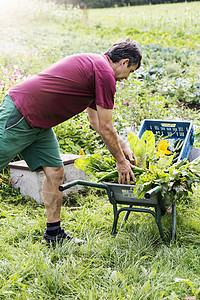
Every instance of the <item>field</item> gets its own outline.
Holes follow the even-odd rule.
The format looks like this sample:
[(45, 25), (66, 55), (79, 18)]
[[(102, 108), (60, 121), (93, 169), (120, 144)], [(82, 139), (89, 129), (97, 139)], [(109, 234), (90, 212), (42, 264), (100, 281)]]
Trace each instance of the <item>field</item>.
[[(41, 243), (46, 224), (45, 208), (27, 197), (22, 197), (18, 191), (11, 188), (8, 169), (1, 171), (0, 186), (0, 299), (41, 300), (69, 299), (86, 300), (156, 300), (161, 299), (182, 300), (189, 296), (200, 300), (200, 187), (195, 186), (187, 199), (180, 200), (177, 204), (177, 231), (176, 242), (168, 248), (163, 244), (152, 216), (136, 213), (131, 214), (128, 221), (115, 238), (111, 237), (111, 231), (113, 214), (112, 207), (105, 193), (101, 190), (86, 189), (83, 193), (72, 194), (62, 208), (62, 225), (68, 232), (87, 241), (80, 247), (72, 243), (52, 250)], [(82, 11), (77, 8), (66, 8), (57, 6), (51, 2), (35, 0), (0, 1), (2, 12), (0, 22), (0, 102), (11, 86), (42, 70), (63, 57), (75, 53), (88, 52), (103, 53), (114, 41), (128, 36), (137, 41), (143, 52), (142, 66), (125, 82), (117, 84), (116, 105), (114, 112), (114, 123), (119, 134), (125, 135), (128, 130), (137, 132), (143, 119), (151, 118), (193, 121), (195, 133), (195, 146), (200, 148), (200, 122), (199, 118), (200, 100), (200, 2), (118, 8)], [(82, 149), (87, 153), (92, 153), (103, 143), (90, 127), (85, 113), (84, 113), (55, 128), (62, 152), (79, 153)], [(168, 233), (170, 229), (171, 215), (165, 215), (162, 219)]]

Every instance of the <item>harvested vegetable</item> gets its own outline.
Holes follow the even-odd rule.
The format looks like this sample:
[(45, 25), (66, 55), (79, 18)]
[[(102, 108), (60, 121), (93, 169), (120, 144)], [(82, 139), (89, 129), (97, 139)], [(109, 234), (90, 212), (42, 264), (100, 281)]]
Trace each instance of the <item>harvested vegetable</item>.
[[(147, 191), (156, 186), (161, 186), (161, 194), (163, 201), (173, 202), (180, 199), (187, 198), (188, 193), (192, 190), (193, 185), (200, 183), (200, 157), (189, 163), (186, 159), (180, 161), (179, 156), (184, 143), (183, 139), (165, 139), (159, 138), (159, 141), (157, 141), (152, 131), (145, 131), (140, 139), (133, 133), (129, 133), (127, 136), (131, 150), (135, 153), (136, 159), (136, 166), (132, 169), (136, 178), (136, 182), (131, 182), (134, 186), (133, 195), (138, 198), (144, 197), (144, 195)], [(100, 152), (89, 156), (89, 155), (82, 156), (75, 161), (75, 165), (78, 169), (82, 169), (86, 173), (91, 175), (98, 181), (105, 181), (113, 183), (118, 183), (118, 172), (116, 168), (116, 163), (114, 159), (108, 151), (104, 150)]]

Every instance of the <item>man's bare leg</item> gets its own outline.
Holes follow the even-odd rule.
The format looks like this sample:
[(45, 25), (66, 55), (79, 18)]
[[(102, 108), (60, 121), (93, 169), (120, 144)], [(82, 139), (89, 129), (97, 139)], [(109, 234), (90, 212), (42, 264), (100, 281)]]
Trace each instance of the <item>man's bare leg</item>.
[(46, 177), (44, 181), (43, 190), (43, 201), (46, 209), (47, 217), (47, 228), (44, 234), (44, 238), (48, 245), (52, 245), (54, 247), (58, 241), (61, 245), (64, 240), (72, 241), (72, 240), (79, 245), (83, 244), (84, 242), (83, 240), (75, 238), (68, 234), (61, 228), (60, 223), (60, 215), (63, 197), (62, 192), (60, 192), (58, 188), (63, 182), (64, 173), (64, 169), (62, 166), (61, 168), (43, 167)]
[(58, 187), (63, 183), (64, 171), (64, 167), (59, 168), (49, 167), (43, 167), (46, 177), (44, 181), (43, 188), (43, 201), (46, 209), (47, 217), (47, 221), (48, 223), (52, 223), (60, 221), (60, 215), (63, 197), (62, 192), (59, 191)]
[(47, 167), (43, 167), (46, 176), (44, 181), (43, 188), (43, 201), (46, 209), (47, 219), (47, 226), (46, 230), (44, 234), (44, 238), (48, 245), (55, 247), (58, 242), (62, 244), (64, 239), (70, 240), (73, 238), (65, 232), (61, 227), (60, 220), (60, 216), (63, 197), (62, 192), (60, 192), (58, 188), (63, 182), (64, 171), (64, 167), (59, 168)]

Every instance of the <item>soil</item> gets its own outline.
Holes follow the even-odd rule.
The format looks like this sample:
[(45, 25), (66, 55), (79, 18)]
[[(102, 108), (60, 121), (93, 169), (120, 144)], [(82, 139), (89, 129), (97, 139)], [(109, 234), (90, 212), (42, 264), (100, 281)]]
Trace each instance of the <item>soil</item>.
[(200, 111), (200, 102), (199, 104), (195, 103), (188, 103), (181, 101), (179, 101), (178, 106), (180, 107), (184, 107), (198, 111)]

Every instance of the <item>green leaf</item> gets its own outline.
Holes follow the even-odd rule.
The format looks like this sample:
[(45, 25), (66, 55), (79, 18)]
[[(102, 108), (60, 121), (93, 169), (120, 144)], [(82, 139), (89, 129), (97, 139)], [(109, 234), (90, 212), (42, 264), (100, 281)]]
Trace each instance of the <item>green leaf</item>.
[(139, 137), (133, 133), (131, 132), (127, 134), (127, 136), (131, 150), (135, 153), (136, 159), (136, 166), (140, 167), (141, 168), (146, 168), (146, 146), (144, 140), (139, 139)]
[(138, 142), (139, 144), (139, 137), (133, 133), (131, 132), (127, 134), (127, 136), (131, 150), (133, 151), (135, 147), (137, 144)]
[(166, 156), (162, 158), (162, 157), (160, 158), (157, 164), (157, 167), (160, 168), (164, 169), (169, 166), (170, 166), (173, 160), (174, 156), (175, 155), (170, 155), (172, 156)]
[(77, 169), (80, 169), (87, 173), (86, 167), (88, 166), (90, 161), (90, 157), (86, 155), (85, 155), (83, 156), (82, 156), (79, 158), (75, 160), (74, 164)]
[(150, 131), (146, 130), (143, 134), (141, 138), (141, 141), (145, 141), (144, 142), (146, 146), (146, 156), (148, 157), (148, 161), (149, 160), (153, 159), (155, 150), (155, 137), (152, 131)]

